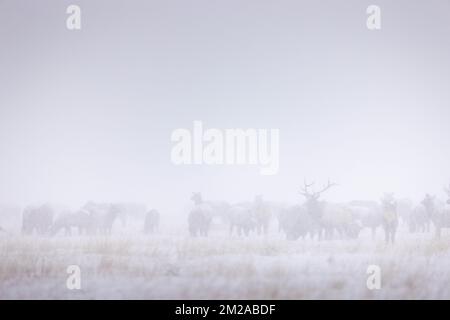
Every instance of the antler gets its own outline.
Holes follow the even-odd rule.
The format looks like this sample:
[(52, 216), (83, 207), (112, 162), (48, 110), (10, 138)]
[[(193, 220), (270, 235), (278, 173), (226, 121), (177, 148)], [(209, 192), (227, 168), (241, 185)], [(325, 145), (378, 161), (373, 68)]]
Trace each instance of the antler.
[(306, 179), (304, 179), (304, 186), (305, 187), (301, 188), (300, 194), (304, 195), (305, 196), (309, 196), (313, 194), (308, 191), (308, 188), (314, 185), (314, 182), (313, 182), (309, 184), (306, 181)]
[(330, 179), (328, 179), (327, 185), (321, 190), (317, 192), (314, 193), (318, 196), (319, 196), (324, 192), (330, 188), (337, 185), (337, 184), (333, 182), (334, 183), (330, 182)]

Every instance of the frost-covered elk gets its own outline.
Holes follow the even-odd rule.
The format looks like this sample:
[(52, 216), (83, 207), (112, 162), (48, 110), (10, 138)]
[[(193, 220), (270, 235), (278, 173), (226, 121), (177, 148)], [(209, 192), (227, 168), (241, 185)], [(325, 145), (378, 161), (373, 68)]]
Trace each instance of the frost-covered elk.
[(304, 185), (301, 189), (300, 194), (304, 196), (306, 200), (304, 206), (305, 204), (307, 214), (313, 219), (318, 226), (319, 229), (318, 234), (321, 240), (324, 232), (326, 237), (330, 236), (331, 231), (331, 227), (328, 222), (324, 222), (323, 219), (325, 215), (326, 209), (326, 202), (319, 200), (320, 195), (327, 190), (335, 185), (329, 181), (326, 187), (321, 190), (317, 192), (308, 190), (315, 184), (313, 183), (309, 184), (304, 181)]
[(325, 208), (323, 216), (321, 220), (321, 225), (325, 233), (325, 237), (328, 239), (333, 238), (335, 231), (340, 238), (348, 238), (355, 239), (358, 237), (362, 227), (358, 222), (354, 219), (352, 210), (349, 209), (347, 205), (343, 204), (337, 204), (325, 203)]
[(236, 231), (237, 235), (240, 236), (244, 235), (249, 237), (250, 232), (257, 228), (257, 221), (252, 211), (252, 206), (246, 203), (237, 204), (232, 206), (229, 210), (228, 216), (229, 220), (230, 230), (229, 228), (230, 235), (233, 235), (233, 232)]
[(74, 212), (69, 211), (65, 211), (59, 214), (56, 218), (52, 226), (51, 231), (52, 235), (56, 235), (60, 232), (64, 232), (65, 235), (71, 235), (74, 228), (76, 230), (78, 235), (87, 234), (91, 232), (93, 226), (92, 219), (88, 211), (84, 210), (79, 210)]
[(89, 225), (89, 233), (94, 234), (101, 234), (106, 235), (111, 234), (112, 228), (115, 221), (122, 216), (123, 212), (121, 206), (114, 204), (107, 204), (99, 203), (89, 202), (81, 209), (89, 214), (90, 227)]
[(314, 191), (310, 189), (314, 183), (309, 184), (305, 182), (300, 194), (304, 196), (306, 200), (304, 204), (282, 209), (278, 215), (279, 229), (284, 232), (289, 240), (295, 240), (301, 237), (305, 238), (308, 234), (312, 239), (317, 235), (320, 241), (322, 238), (330, 239), (336, 234), (342, 238), (357, 238), (361, 227), (355, 220), (353, 216), (353, 211), (345, 204), (335, 204), (320, 200), (319, 198), (323, 192), (336, 185), (328, 181), (327, 185), (319, 191)]
[(235, 204), (229, 207), (227, 214), (227, 219), (229, 226), (231, 235), (235, 232), (239, 236), (243, 235), (248, 236), (252, 231), (259, 235), (267, 235), (268, 233), (272, 215), (272, 207), (268, 202), (264, 201), (261, 195), (255, 197), (254, 202), (244, 202)]
[(361, 228), (367, 228), (371, 230), (372, 235), (372, 239), (374, 239), (376, 234), (376, 230), (382, 225), (382, 214), (380, 205), (375, 201), (356, 201), (351, 201), (348, 205), (350, 210), (352, 211), (353, 219)]
[(381, 200), (382, 212), (382, 226), (384, 230), (385, 234), (385, 239), (386, 243), (394, 243), (399, 221), (397, 210), (397, 203), (392, 193), (386, 193)]
[(212, 219), (214, 215), (214, 211), (213, 207), (210, 203), (204, 202), (200, 193), (192, 193), (191, 199), (194, 203), (194, 208), (190, 212), (188, 218), (188, 228), (191, 236), (208, 236), (211, 224)]
[(415, 207), (412, 211), (407, 222), (408, 222), (409, 232), (430, 232), (431, 217), (436, 209), (435, 206), (435, 197), (428, 194), (427, 193), (425, 197), (420, 204)]
[(48, 204), (46, 204), (36, 207), (32, 206), (26, 207), (23, 212), (22, 219), (22, 234), (29, 235), (35, 233), (38, 235), (48, 235), (50, 232), (53, 223), (54, 211), (52, 207)]
[(212, 218), (210, 214), (199, 208), (194, 208), (189, 214), (188, 220), (189, 230), (191, 236), (208, 236)]
[(159, 227), (160, 219), (160, 215), (158, 211), (154, 209), (152, 209), (147, 212), (145, 216), (144, 227), (144, 233), (147, 234), (151, 234), (157, 232), (157, 231)]

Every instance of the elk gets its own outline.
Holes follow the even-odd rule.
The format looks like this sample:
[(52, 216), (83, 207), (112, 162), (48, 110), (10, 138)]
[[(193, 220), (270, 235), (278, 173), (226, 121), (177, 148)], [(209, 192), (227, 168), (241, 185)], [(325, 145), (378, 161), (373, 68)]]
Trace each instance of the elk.
[(75, 212), (63, 212), (57, 216), (55, 220), (51, 229), (51, 234), (55, 235), (62, 230), (64, 231), (65, 235), (72, 235), (72, 229), (77, 229), (78, 235), (87, 234), (89, 230), (91, 222), (91, 218), (88, 212), (83, 210), (79, 210)]
[(279, 217), (279, 229), (285, 233), (287, 240), (296, 240), (301, 237), (305, 239), (308, 233), (312, 239), (319, 229), (319, 226), (317, 221), (308, 213), (305, 205), (296, 205), (296, 206), (285, 208), (280, 212)]
[(355, 237), (360, 232), (352, 220), (352, 212), (346, 206), (335, 204), (330, 204), (324, 201), (320, 201), (319, 199), (322, 194), (331, 188), (338, 185), (328, 180), (327, 184), (318, 191), (310, 189), (315, 183), (308, 184), (305, 180), (304, 185), (300, 192), (306, 199), (305, 205), (307, 213), (315, 220), (318, 227), (319, 239), (322, 239), (322, 231), (324, 234), (325, 238), (329, 239), (333, 236), (333, 232), (337, 231), (340, 236), (344, 236)]
[(424, 199), (421, 202), (412, 212), (409, 219), (409, 228), (410, 232), (414, 232), (418, 231), (423, 232), (428, 232), (430, 229), (431, 216), (435, 215), (434, 214), (435, 208), (435, 196), (433, 196), (426, 194)]
[(437, 203), (439, 202), (434, 201), (434, 204), (438, 206), (431, 212), (430, 218), (433, 223), (435, 227), (435, 234), (438, 239), (441, 235), (441, 230), (444, 228), (450, 228), (450, 183), (449, 186), (444, 188), (445, 193), (447, 194), (448, 198), (445, 204)]
[(306, 199), (306, 203), (309, 213), (318, 218), (322, 218), (321, 217), (323, 213), (323, 203), (318, 200), (322, 193), (323, 193), (332, 187), (338, 185), (335, 183), (331, 183), (329, 179), (328, 182), (326, 186), (321, 189), (322, 190), (315, 192), (314, 190), (311, 192), (307, 190), (314, 185), (314, 182), (309, 184), (304, 179), (304, 186), (305, 187), (301, 188), (300, 194), (304, 196)]
[(349, 208), (352, 212), (354, 221), (360, 224), (361, 228), (369, 228), (371, 231), (372, 239), (375, 239), (376, 233), (377, 228), (382, 225), (382, 219), (381, 208), (377, 201), (367, 201), (355, 200), (348, 203)]
[(188, 218), (188, 228), (191, 236), (208, 236), (213, 214), (211, 206), (203, 201), (201, 194), (198, 192), (194, 192), (191, 197), (191, 199), (194, 203), (195, 207), (190, 211)]
[(383, 228), (385, 232), (385, 240), (387, 244), (395, 242), (395, 237), (399, 222), (397, 211), (397, 203), (394, 197), (393, 193), (385, 193), (381, 200), (383, 212), (382, 223)]
[(271, 218), (271, 209), (268, 202), (264, 201), (262, 195), (257, 195), (252, 202), (245, 202), (232, 205), (228, 211), (228, 218), (230, 226), (230, 235), (233, 234), (233, 229), (237, 230), (238, 235), (244, 235), (248, 236), (251, 231), (256, 231), (256, 235), (267, 235)]
[(108, 235), (111, 234), (112, 228), (115, 221), (123, 214), (121, 206), (113, 204), (89, 202), (80, 210), (87, 212), (89, 216), (89, 233)]
[(53, 224), (54, 210), (49, 204), (45, 204), (38, 207), (28, 207), (24, 209), (22, 217), (22, 234), (31, 235), (34, 231), (38, 235), (48, 235)]
[(256, 227), (257, 233), (258, 235), (262, 234), (267, 235), (271, 218), (271, 211), (269, 206), (267, 202), (264, 201), (262, 195), (257, 195), (254, 200), (254, 202), (252, 208), (253, 214), (256, 221)]
[(229, 231), (230, 235), (233, 235), (233, 230), (236, 230), (238, 236), (249, 236), (250, 232), (256, 228), (257, 228), (257, 221), (253, 214), (251, 205), (250, 207), (246, 202), (241, 204), (236, 204), (230, 207), (228, 215), (229, 219)]

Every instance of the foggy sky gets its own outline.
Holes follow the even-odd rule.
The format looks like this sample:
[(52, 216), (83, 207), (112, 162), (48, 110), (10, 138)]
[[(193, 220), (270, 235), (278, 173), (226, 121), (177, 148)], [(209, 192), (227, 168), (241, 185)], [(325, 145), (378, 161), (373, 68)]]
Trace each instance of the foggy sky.
[[(296, 202), (303, 201), (298, 192), (304, 177), (321, 185), (329, 178), (340, 184), (323, 197), (335, 201), (355, 199), (379, 199), (384, 191), (393, 191), (398, 196), (420, 199), (426, 191), (443, 197), (442, 187), (450, 181), (450, 2), (446, 0), (422, 1), (285, 1), (252, 0), (87, 1), (34, 1), (0, 0), (0, 202), (27, 204), (31, 202), (49, 201), (79, 206), (89, 199), (100, 201), (138, 201), (163, 210), (177, 210), (187, 204), (192, 191), (201, 191), (206, 199), (245, 200), (261, 193), (268, 199)], [(261, 176), (256, 166), (175, 166), (170, 162), (171, 132), (178, 128), (192, 129), (193, 120), (201, 120), (206, 128), (247, 128), (280, 129), (280, 170), (276, 176)], [(82, 11), (82, 31), (66, 30), (66, 9), (69, 4), (78, 4)], [(366, 9), (371, 3), (381, 6), (382, 30), (370, 32), (366, 27)]]

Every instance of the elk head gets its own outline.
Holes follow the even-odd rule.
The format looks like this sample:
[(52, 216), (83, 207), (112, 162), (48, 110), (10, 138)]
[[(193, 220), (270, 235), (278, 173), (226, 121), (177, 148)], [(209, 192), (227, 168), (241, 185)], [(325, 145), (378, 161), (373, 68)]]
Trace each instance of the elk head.
[(338, 185), (335, 183), (331, 183), (329, 179), (327, 185), (322, 188), (322, 189), (318, 191), (310, 190), (312, 191), (307, 190), (314, 185), (314, 182), (309, 184), (304, 181), (304, 186), (305, 187), (301, 188), (300, 194), (304, 196), (305, 197), (307, 201), (317, 201), (321, 195), (323, 193), (332, 187)]
[(331, 183), (329, 179), (327, 185), (318, 191), (310, 190), (314, 183), (307, 184), (304, 180), (304, 186), (300, 192), (306, 199), (306, 208), (309, 214), (316, 219), (321, 219), (323, 212), (323, 205), (318, 200), (321, 194), (326, 191), (332, 187), (338, 185), (335, 183)]
[(192, 201), (197, 205), (198, 205), (202, 203), (202, 197), (200, 192), (193, 192), (191, 198)]

